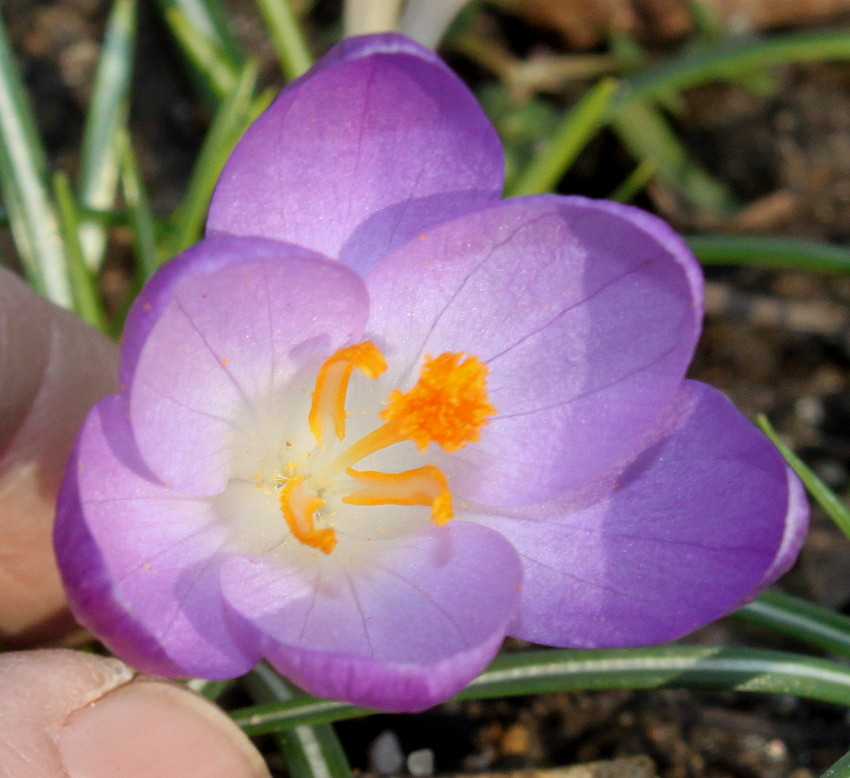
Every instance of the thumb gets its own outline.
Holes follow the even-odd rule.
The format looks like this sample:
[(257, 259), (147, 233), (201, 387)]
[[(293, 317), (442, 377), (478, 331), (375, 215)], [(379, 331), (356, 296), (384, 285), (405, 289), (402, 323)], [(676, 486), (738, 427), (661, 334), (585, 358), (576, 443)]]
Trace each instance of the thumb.
[(104, 394), (115, 390), (118, 355), (117, 345), (75, 316), (44, 300), (11, 272), (0, 267), (0, 593), (0, 643), (15, 646), (57, 639), (75, 627), (65, 607), (65, 599), (53, 557), (51, 538), (55, 499), (75, 433), (91, 405)]
[(63, 649), (0, 654), (0, 699), (5, 700), (0, 712), (0, 778), (37, 775), (41, 778), (165, 778), (191, 775), (195, 778), (268, 778), (269, 774), (262, 758), (248, 739), (222, 711), (203, 698), (176, 684), (145, 677), (133, 678), (133, 672), (117, 660)]

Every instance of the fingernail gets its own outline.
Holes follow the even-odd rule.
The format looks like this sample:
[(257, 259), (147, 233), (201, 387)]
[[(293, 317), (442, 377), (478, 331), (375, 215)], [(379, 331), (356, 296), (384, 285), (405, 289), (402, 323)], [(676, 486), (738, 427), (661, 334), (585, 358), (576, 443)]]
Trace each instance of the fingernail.
[(58, 744), (65, 768), (70, 778), (114, 778), (119, 775), (131, 778), (166, 778), (170, 776), (192, 776), (196, 778), (268, 778), (269, 773), (264, 761), (251, 742), (221, 710), (203, 698), (176, 684), (142, 677), (122, 686), (72, 714), (60, 732)]

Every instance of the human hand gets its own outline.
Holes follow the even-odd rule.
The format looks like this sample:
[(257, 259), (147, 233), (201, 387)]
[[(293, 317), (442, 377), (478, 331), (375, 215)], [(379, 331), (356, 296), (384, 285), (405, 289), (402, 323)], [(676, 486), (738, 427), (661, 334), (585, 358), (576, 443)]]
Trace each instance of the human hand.
[[(0, 267), (0, 642), (6, 647), (29, 647), (66, 642), (79, 632), (67, 607), (53, 556), (51, 539), (55, 497), (76, 431), (94, 400), (115, 389), (118, 353), (116, 344), (40, 297), (12, 273)], [(118, 661), (66, 649), (0, 653), (0, 778), (141, 776), (269, 776), (264, 761), (248, 740), (220, 709), (180, 685), (140, 676)]]
[(0, 656), (0, 774), (4, 778), (147, 778), (213, 778), (256, 778), (270, 775), (259, 753), (223, 712), (203, 698), (174, 683), (152, 678), (134, 677), (134, 672), (117, 660), (65, 649), (6, 653)]

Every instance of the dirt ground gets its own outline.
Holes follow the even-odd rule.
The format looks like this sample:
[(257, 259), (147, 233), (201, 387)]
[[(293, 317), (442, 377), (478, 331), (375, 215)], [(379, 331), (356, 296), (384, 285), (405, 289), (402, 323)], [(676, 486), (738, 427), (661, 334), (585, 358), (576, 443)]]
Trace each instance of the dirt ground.
[[(850, 718), (839, 708), (787, 698), (674, 691), (569, 693), (523, 699), (446, 705), (416, 717), (375, 717), (338, 725), (353, 766), (361, 770), (381, 770), (391, 752), (402, 758), (396, 769), (426, 776), (431, 757), (435, 771), (473, 773), (551, 767), (623, 756), (647, 755), (663, 778), (803, 778), (818, 774), (850, 748)], [(850, 277), (743, 269), (709, 269), (708, 318), (692, 375), (724, 389), (747, 414), (765, 412), (794, 448), (832, 488), (846, 495), (850, 476)], [(777, 68), (772, 92), (759, 96), (737, 86), (713, 85), (691, 90), (674, 124), (691, 154), (749, 207), (747, 228), (764, 234), (813, 237), (845, 244), (850, 240), (850, 63)], [(3, 10), (53, 163), (73, 173), (83, 117), (108, 2), (104, 0), (3, 0)], [(143, 3), (131, 128), (157, 210), (165, 214), (179, 201), (208, 117), (191, 88), (151, 4)], [(517, 39), (536, 40), (535, 54), (547, 56), (598, 46), (607, 24), (624, 24), (658, 52), (675, 51), (688, 29), (682, 25), (678, 0), (616, 2), (504, 0), (486, 9), (479, 28), (509, 48)], [(782, 582), (786, 590), (850, 613), (850, 546), (816, 510), (813, 529), (798, 567)], [(829, 25), (848, 19), (849, 2), (794, 3), (796, 14), (780, 13), (787, 3), (716, 2), (725, 22), (757, 28)], [(587, 149), (569, 177), (570, 190), (596, 195), (625, 177), (635, 164), (612, 136), (603, 136)], [(265, 64), (267, 82), (276, 80), (271, 52), (249, 2), (231, 2), (235, 27)], [(692, 639), (790, 649), (774, 637), (729, 621), (710, 626)], [(686, 231), (693, 229), (693, 214), (683, 213), (665, 187), (654, 183), (639, 202)], [(103, 279), (105, 292), (126, 283), (126, 239), (117, 232), (114, 253)], [(311, 17), (314, 33), (334, 17), (335, 3), (318, 2)], [(461, 54), (447, 50), (454, 64), (469, 69)], [(716, 230), (740, 231), (742, 223), (731, 220)], [(621, 12), (614, 21), (601, 12), (615, 7)], [(420, 757), (404, 768), (404, 760), (413, 752)]]

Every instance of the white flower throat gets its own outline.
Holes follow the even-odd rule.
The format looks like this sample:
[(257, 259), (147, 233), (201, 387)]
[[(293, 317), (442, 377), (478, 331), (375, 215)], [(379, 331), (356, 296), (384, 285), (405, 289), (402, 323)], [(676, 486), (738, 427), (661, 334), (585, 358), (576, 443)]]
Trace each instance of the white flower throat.
[(357, 463), (375, 453), (405, 441), (412, 441), (421, 453), (434, 441), (450, 453), (478, 440), (480, 431), (496, 411), (487, 397), (487, 368), (476, 356), (446, 351), (434, 358), (426, 356), (417, 382), (407, 391), (391, 390), (381, 409), (375, 409), (376, 427), (348, 444), (346, 405), (350, 380), (356, 369), (369, 379), (376, 379), (386, 371), (386, 362), (380, 350), (370, 340), (338, 350), (325, 360), (316, 378), (306, 422), (314, 444), (293, 459), (284, 459), (272, 473), (265, 467), (254, 475), (254, 484), (264, 491), (275, 490), (281, 515), (293, 537), (304, 545), (330, 555), (337, 544), (337, 530), (326, 520), (333, 510), (328, 501), (340, 497), (343, 504), (355, 506), (429, 506), (431, 520), (438, 525), (447, 523), (453, 516), (452, 498), (445, 474), (432, 463), (398, 472), (354, 469)]

